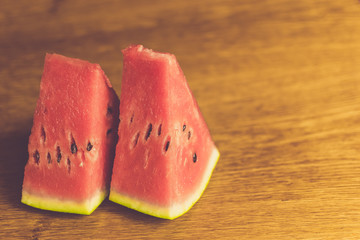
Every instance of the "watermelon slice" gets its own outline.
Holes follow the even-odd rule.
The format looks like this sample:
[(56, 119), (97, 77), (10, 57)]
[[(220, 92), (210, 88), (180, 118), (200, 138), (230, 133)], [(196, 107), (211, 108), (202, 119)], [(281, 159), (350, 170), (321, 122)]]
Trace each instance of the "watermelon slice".
[(219, 157), (219, 153), (212, 140), (207, 126), (179, 65), (174, 55), (155, 52), (140, 45), (129, 47), (123, 51), (124, 61), (120, 109), (119, 140), (116, 149), (110, 193), (110, 200), (141, 212), (161, 218), (172, 219), (178, 217), (188, 211), (200, 197), (205, 189)]
[(92, 64), (88, 62), (55, 54), (47, 54), (40, 86), (40, 94), (35, 111), (31, 133), (28, 146), (29, 158), (25, 168), (22, 195), (22, 202), (33, 207), (56, 211), (84, 214), (90, 214), (103, 200), (107, 196), (110, 184), (111, 170), (117, 139), (117, 134), (119, 107), (119, 100), (108, 79), (98, 64)]

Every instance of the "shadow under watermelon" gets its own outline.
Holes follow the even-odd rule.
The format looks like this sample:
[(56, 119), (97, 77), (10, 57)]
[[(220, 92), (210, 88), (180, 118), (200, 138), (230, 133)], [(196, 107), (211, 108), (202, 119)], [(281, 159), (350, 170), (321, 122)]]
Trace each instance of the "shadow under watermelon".
[(7, 202), (11, 206), (17, 208), (22, 205), (21, 200), (22, 184), (23, 180), (24, 168), (28, 158), (28, 153), (27, 149), (29, 133), (30, 133), (30, 128), (23, 130), (19, 130), (15, 132), (5, 133), (0, 136), (0, 186), (2, 195), (2, 199)]

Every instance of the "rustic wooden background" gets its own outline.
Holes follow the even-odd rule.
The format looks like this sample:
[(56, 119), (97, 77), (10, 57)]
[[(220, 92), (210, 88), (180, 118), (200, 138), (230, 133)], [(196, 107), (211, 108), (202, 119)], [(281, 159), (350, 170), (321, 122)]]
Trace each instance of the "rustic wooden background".
[[(290, 0), (256, 1), (250, 0), (168, 1), (164, 0), (148, 1), (94, 1), (44, 0), (34, 1), (16, 0), (0, 0), (0, 239), (135, 239), (139, 238), (162, 239), (360, 239), (360, 2), (355, 0), (332, 1)], [(121, 50), (134, 42), (155, 50), (174, 53), (178, 59), (201, 108), (221, 155), (208, 187), (201, 199), (188, 213), (173, 221), (157, 219), (120, 206), (106, 200), (90, 217), (37, 210), (20, 203), (23, 170), (27, 157), (27, 143), (40, 82), (45, 52), (54, 52), (99, 63), (109, 77), (119, 94), (121, 85), (122, 61)]]

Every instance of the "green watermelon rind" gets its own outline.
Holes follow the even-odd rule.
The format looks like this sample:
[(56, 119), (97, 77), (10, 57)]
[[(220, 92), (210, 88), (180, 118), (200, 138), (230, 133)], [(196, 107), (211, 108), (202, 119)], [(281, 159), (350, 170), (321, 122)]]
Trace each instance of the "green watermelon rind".
[(108, 191), (98, 191), (93, 197), (82, 202), (78, 202), (71, 200), (67, 200), (56, 198), (46, 197), (35, 194), (28, 193), (27, 191), (23, 191), (22, 194), (21, 202), (32, 207), (39, 208), (39, 209), (55, 211), (60, 212), (73, 213), (85, 215), (90, 215), (103, 201), (108, 195)]
[(211, 176), (220, 156), (219, 152), (215, 147), (209, 159), (207, 167), (205, 171), (204, 176), (197, 191), (192, 194), (190, 199), (187, 199), (184, 203), (176, 204), (170, 207), (165, 207), (152, 204), (118, 192), (112, 188), (110, 191), (109, 200), (134, 210), (150, 215), (160, 218), (169, 219), (174, 219), (179, 217), (189, 211), (195, 203), (199, 200), (206, 188), (210, 180)]

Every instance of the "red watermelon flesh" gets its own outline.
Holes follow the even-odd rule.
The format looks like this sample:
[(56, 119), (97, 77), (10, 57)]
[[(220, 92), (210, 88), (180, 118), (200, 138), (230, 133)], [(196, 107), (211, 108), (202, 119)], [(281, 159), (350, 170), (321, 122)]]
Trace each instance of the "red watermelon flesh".
[(119, 100), (108, 79), (98, 64), (93, 64), (82, 60), (70, 58), (55, 54), (47, 54), (40, 86), (40, 94), (35, 111), (31, 133), (28, 146), (29, 158), (25, 168), (22, 196), (22, 202), (31, 206), (49, 210), (86, 214), (90, 214), (102, 201), (106, 196), (108, 191), (115, 146), (117, 141), (117, 132), (119, 108)]
[(200, 197), (204, 191), (219, 157), (219, 153), (212, 140), (207, 126), (180, 67), (174, 55), (155, 52), (138, 45), (123, 50), (124, 62), (120, 108), (119, 141), (116, 148), (110, 194), (110, 200), (142, 212), (159, 217), (172, 219), (181, 215), (190, 209)]

